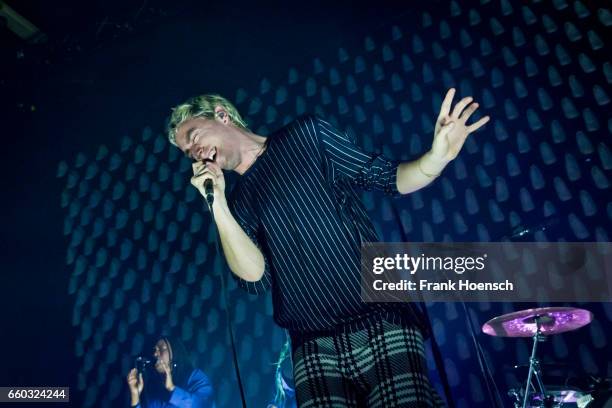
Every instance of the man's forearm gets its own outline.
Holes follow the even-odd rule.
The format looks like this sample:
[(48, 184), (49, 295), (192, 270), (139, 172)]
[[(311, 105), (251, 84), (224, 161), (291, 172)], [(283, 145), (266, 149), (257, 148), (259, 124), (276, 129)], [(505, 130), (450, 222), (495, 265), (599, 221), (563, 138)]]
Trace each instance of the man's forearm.
[(418, 190), (426, 186), (436, 179), (448, 163), (439, 161), (434, 159), (429, 152), (414, 161), (410, 162), (404, 162), (399, 165), (397, 171), (397, 178), (396, 182), (398, 191), (402, 194), (407, 194)]
[(262, 253), (240, 226), (231, 213), (224, 199), (216, 199), (213, 208), (214, 215), (224, 253), (228, 264), (232, 272), (242, 279), (252, 282), (259, 281), (263, 276), (265, 268), (265, 261)]

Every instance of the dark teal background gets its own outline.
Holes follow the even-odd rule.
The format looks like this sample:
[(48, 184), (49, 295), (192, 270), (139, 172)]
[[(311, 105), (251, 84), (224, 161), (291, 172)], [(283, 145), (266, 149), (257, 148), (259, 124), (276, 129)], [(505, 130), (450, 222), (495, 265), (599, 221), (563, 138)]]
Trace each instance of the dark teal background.
[[(612, 120), (609, 115), (612, 69), (606, 40), (612, 20), (611, 11), (600, 2), (556, 1), (480, 1), (466, 2), (390, 3), (233, 4), (188, 2), (167, 5), (162, 2), (24, 3), (19, 10), (49, 35), (46, 43), (29, 46), (2, 30), (2, 122), (4, 183), (2, 257), (2, 385), (69, 385), (75, 406), (118, 406), (125, 394), (125, 376), (135, 354), (148, 353), (148, 342), (162, 329), (181, 336), (216, 385), (219, 406), (238, 406), (237, 390), (231, 367), (218, 276), (223, 262), (215, 255), (209, 219), (188, 183), (190, 164), (165, 142), (164, 121), (170, 107), (198, 93), (218, 92), (233, 100), (257, 133), (265, 134), (305, 112), (321, 115), (355, 136), (360, 145), (398, 159), (412, 159), (428, 149), (442, 95), (451, 86), (462, 96), (473, 95), (493, 121), (470, 137), (459, 157), (432, 186), (406, 197), (388, 199), (367, 191), (361, 195), (382, 238), (388, 241), (496, 241), (504, 238), (520, 241), (608, 241), (612, 217), (610, 186)], [(240, 358), (250, 406), (263, 406), (273, 395), (272, 365), (285, 337), (272, 323), (269, 298), (254, 299), (230, 284), (230, 294)], [(490, 407), (463, 310), (451, 303), (430, 305), (429, 312), (459, 407)], [(609, 349), (612, 312), (609, 304), (581, 304), (595, 314), (594, 322), (582, 330), (554, 337), (541, 348), (545, 359), (569, 363), (573, 371), (612, 376)], [(528, 360), (529, 344), (526, 340), (493, 338), (477, 333), (502, 396), (522, 378), (511, 366)], [(531, 304), (483, 304), (470, 305), (468, 314), (477, 327), (496, 315), (535, 306)]]

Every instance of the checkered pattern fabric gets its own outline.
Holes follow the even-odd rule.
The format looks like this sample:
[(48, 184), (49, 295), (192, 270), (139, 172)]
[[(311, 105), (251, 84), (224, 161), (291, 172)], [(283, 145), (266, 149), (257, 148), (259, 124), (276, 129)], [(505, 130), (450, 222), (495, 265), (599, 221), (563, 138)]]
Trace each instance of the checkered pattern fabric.
[(300, 408), (323, 407), (369, 407), (373, 408), (388, 407), (421, 408), (445, 406), (441, 399), (430, 383), (427, 376), (427, 368), (422, 335), (417, 329), (404, 327), (379, 319), (374, 321), (365, 329), (354, 332), (339, 331), (334, 334), (305, 339), (301, 338), (293, 338), (294, 376), (298, 403)]

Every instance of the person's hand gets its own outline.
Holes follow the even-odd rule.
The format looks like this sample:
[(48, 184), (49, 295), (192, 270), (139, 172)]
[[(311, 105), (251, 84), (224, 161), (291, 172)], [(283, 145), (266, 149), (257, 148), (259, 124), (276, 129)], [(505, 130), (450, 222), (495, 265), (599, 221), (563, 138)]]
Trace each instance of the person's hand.
[(213, 185), (215, 200), (220, 199), (225, 199), (225, 181), (223, 172), (218, 164), (212, 161), (208, 161), (204, 162), (194, 162), (192, 165), (194, 175), (191, 179), (191, 184), (196, 187), (202, 196), (205, 197), (204, 181), (210, 178), (213, 182)]
[(473, 102), (473, 97), (467, 97), (462, 99), (456, 104), (451, 113), (451, 106), (455, 93), (455, 89), (451, 88), (447, 93), (442, 103), (440, 112), (436, 122), (434, 133), (434, 138), (431, 151), (432, 157), (441, 162), (447, 162), (453, 160), (459, 153), (468, 135), (481, 127), (489, 121), (491, 117), (487, 116), (470, 125), (465, 124), (471, 116), (477, 109), (480, 104)]
[(132, 405), (136, 405), (139, 401), (139, 397), (142, 392), (144, 387), (144, 383), (142, 375), (138, 373), (136, 368), (133, 368), (128, 374), (127, 381), (132, 399)]
[(157, 365), (162, 368), (165, 375), (165, 380), (164, 385), (166, 389), (170, 392), (174, 391), (175, 386), (173, 382), (172, 371), (169, 363), (162, 361), (158, 361)]

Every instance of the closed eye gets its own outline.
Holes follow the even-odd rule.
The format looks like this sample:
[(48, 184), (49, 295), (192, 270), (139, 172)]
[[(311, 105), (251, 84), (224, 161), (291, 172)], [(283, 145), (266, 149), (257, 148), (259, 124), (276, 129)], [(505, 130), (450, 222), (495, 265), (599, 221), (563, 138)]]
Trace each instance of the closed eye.
[(194, 160), (192, 155), (191, 152), (191, 147), (187, 148), (183, 151), (185, 157), (191, 160)]
[(193, 160), (193, 158), (191, 154), (191, 147), (192, 149), (194, 143), (196, 143), (199, 138), (200, 134), (198, 131), (196, 135), (196, 132), (191, 130), (188, 134), (188, 140), (189, 148), (188, 146), (184, 152), (183, 152), (185, 156), (186, 157)]

